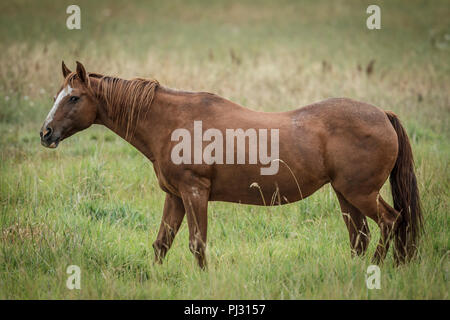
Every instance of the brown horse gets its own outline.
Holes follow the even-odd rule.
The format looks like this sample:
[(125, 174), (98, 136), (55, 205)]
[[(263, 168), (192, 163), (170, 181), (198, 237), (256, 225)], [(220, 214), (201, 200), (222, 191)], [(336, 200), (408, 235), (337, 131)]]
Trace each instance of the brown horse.
[[(398, 264), (414, 257), (422, 224), (422, 217), (411, 147), (406, 133), (396, 115), (368, 104), (347, 99), (330, 99), (287, 112), (269, 113), (252, 111), (214, 94), (177, 91), (163, 87), (155, 80), (136, 79), (128, 80), (86, 72), (82, 64), (77, 62), (76, 72), (72, 72), (62, 63), (64, 81), (40, 133), (42, 145), (55, 149), (59, 142), (95, 123), (104, 125), (133, 145), (152, 162), (161, 189), (167, 193), (161, 224), (157, 238), (153, 245), (157, 262), (161, 262), (168, 251), (186, 213), (189, 231), (189, 247), (203, 269), (206, 265), (205, 254), (207, 234), (207, 213), (208, 201), (222, 201), (258, 205), (279, 205), (294, 202), (307, 197), (327, 183), (331, 184), (337, 195), (350, 237), (352, 254), (364, 255), (369, 241), (369, 230), (366, 217), (373, 219), (380, 227), (381, 237), (374, 256), (375, 262), (381, 262), (386, 256), (391, 238), (395, 238), (395, 257)], [(256, 161), (251, 152), (259, 139), (259, 148), (267, 141), (267, 129), (276, 140), (271, 146), (271, 153), (279, 155), (270, 162)], [(394, 209), (383, 200), (379, 192), (390, 174)], [(174, 160), (174, 150), (180, 147), (179, 140), (188, 143), (189, 134), (194, 136), (194, 146), (189, 145), (177, 155), (188, 161), (193, 150), (194, 162)], [(235, 135), (230, 143), (228, 133), (231, 128), (244, 134), (244, 150), (234, 144)], [(208, 143), (214, 137), (215, 146), (206, 159)], [(227, 162), (223, 162), (221, 148), (227, 148)], [(198, 133), (199, 124), (208, 131)], [(226, 133), (226, 143), (220, 136)], [(263, 174), (263, 168), (272, 172)], [(254, 135), (258, 130), (260, 138)]]

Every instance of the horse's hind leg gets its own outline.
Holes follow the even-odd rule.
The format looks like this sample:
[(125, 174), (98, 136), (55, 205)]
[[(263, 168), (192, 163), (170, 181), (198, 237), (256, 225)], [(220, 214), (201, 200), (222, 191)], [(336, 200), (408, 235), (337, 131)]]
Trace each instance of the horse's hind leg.
[(345, 194), (346, 199), (353, 205), (360, 210), (362, 214), (374, 220), (380, 228), (381, 233), (381, 237), (376, 250), (373, 260), (376, 263), (381, 263), (385, 258), (389, 248), (389, 243), (393, 234), (396, 223), (400, 222), (400, 213), (388, 205), (381, 197), (378, 191), (366, 195), (362, 193), (349, 193)]
[(167, 193), (165, 202), (164, 207), (163, 215), (159, 231), (156, 240), (153, 244), (155, 255), (155, 261), (160, 264), (171, 246), (175, 236), (183, 220), (185, 213), (185, 209), (182, 200), (178, 197), (174, 195)]
[(335, 191), (339, 201), (344, 220), (346, 224), (349, 234), (351, 247), (352, 251), (352, 256), (356, 254), (360, 256), (365, 254), (370, 240), (370, 233), (369, 228), (366, 217), (355, 207), (345, 199), (343, 195), (336, 190)]
[(378, 264), (382, 262), (386, 255), (389, 248), (389, 243), (391, 239), (394, 234), (396, 226), (401, 222), (401, 217), (400, 213), (385, 202), (383, 198), (380, 195), (377, 200), (378, 200), (378, 204), (382, 209), (384, 213), (383, 215), (382, 222), (379, 224), (381, 232), (381, 236), (375, 253), (373, 258), (373, 262)]

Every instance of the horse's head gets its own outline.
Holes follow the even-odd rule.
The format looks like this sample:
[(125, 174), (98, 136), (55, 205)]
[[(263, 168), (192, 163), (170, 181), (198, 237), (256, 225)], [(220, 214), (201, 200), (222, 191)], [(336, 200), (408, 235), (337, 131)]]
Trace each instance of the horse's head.
[(89, 80), (89, 76), (81, 63), (77, 62), (76, 73), (71, 72), (62, 61), (62, 72), (64, 77), (64, 81), (59, 91), (54, 98), (54, 104), (47, 117), (40, 131), (41, 143), (44, 147), (56, 148), (60, 141), (78, 132), (87, 128), (93, 124), (97, 116), (97, 103), (91, 91)]

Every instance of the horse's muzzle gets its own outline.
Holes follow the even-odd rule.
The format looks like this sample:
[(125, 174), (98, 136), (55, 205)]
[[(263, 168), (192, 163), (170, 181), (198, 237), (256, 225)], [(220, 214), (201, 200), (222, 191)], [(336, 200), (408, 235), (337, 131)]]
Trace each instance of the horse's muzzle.
[(46, 147), (51, 148), (55, 148), (58, 146), (60, 139), (60, 137), (53, 134), (53, 130), (51, 127), (47, 127), (44, 129), (43, 127), (40, 132), (41, 144)]

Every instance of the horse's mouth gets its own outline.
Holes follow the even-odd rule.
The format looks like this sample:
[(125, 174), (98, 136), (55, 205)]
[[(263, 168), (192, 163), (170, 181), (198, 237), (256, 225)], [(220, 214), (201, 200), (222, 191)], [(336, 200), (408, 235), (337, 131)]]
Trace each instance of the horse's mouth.
[(55, 141), (49, 142), (41, 140), (41, 144), (45, 147), (54, 149), (55, 147), (56, 149), (59, 144), (60, 140), (60, 138), (57, 138)]

